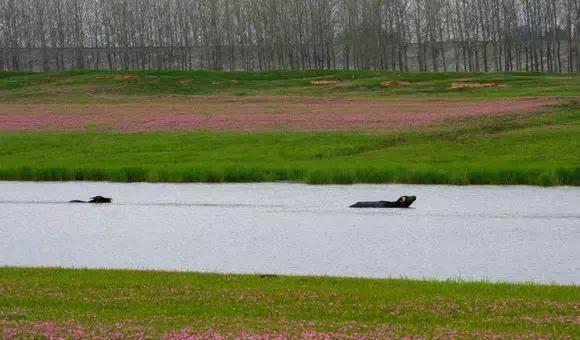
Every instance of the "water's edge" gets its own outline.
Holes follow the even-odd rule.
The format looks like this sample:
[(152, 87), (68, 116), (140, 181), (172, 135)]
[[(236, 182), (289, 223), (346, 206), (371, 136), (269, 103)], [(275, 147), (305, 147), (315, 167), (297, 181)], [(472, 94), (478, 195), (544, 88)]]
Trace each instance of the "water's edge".
[[(317, 186), (283, 183), (235, 184), (177, 184), (82, 182), (0, 182), (0, 266), (135, 269), (191, 272), (293, 275), (369, 278), (393, 278), (504, 282), (531, 282), (545, 284), (580, 284), (580, 251), (576, 245), (580, 243), (580, 188), (575, 187), (386, 185)], [(418, 195), (418, 200), (411, 209), (348, 209), (351, 203), (369, 200), (394, 200), (401, 195)], [(70, 199), (86, 199), (96, 195), (113, 197), (113, 204), (100, 206), (65, 204)]]
[(513, 282), (507, 281), (471, 280), (466, 280), (459, 278), (438, 279), (426, 278), (415, 278), (402, 276), (396, 277), (383, 277), (349, 276), (311, 275), (291, 275), (276, 273), (266, 273), (262, 272), (248, 273), (224, 272), (204, 272), (181, 270), (147, 269), (116, 268), (98, 267), (80, 267), (30, 266), (18, 266), (0, 265), (0, 273), (2, 269), (13, 270), (63, 271), (84, 272), (126, 272), (149, 273), (174, 274), (211, 276), (257, 277), (263, 279), (288, 278), (322, 279), (335, 280), (383, 281), (398, 281), (421, 282), (438, 283), (461, 284), (473, 284), (477, 285), (481, 284), (498, 285), (525, 286), (543, 286), (547, 287), (554, 286), (580, 287), (578, 283), (558, 283), (526, 281)]

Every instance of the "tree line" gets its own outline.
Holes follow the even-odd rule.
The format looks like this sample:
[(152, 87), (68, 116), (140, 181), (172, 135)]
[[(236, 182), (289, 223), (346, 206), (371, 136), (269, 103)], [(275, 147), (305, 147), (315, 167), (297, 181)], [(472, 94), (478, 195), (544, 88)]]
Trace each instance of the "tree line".
[(343, 69), (413, 71), (467, 71), (480, 72), (503, 71), (576, 72), (580, 71), (580, 0), (0, 0), (0, 70), (141, 69), (271, 70), (276, 69)]

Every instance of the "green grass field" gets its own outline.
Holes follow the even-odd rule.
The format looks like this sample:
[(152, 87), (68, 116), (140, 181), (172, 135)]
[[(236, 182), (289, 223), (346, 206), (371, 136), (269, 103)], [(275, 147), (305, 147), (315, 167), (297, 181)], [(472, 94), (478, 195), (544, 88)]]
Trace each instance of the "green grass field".
[[(502, 98), (546, 96), (569, 97), (578, 97), (580, 90), (580, 75), (528, 73), (400, 73), (369, 71), (290, 71), (268, 72), (221, 72), (199, 71), (188, 72), (174, 71), (145, 72), (73, 71), (69, 72), (47, 73), (0, 72), (0, 102), (62, 101), (78, 103), (116, 100), (124, 96), (203, 95), (234, 95), (238, 96), (261, 95), (349, 96), (379, 98), (421, 97), (452, 98)], [(494, 82), (499, 86), (477, 89), (451, 89), (453, 82)], [(407, 85), (382, 88), (380, 83), (394, 80), (408, 82)], [(328, 80), (337, 82), (313, 87), (311, 81)]]
[(578, 326), (580, 291), (579, 287), (477, 283), (301, 277), (222, 275), (206, 274), (92, 270), (36, 269), (0, 268), (0, 336), (61, 338), (78, 336), (135, 337), (157, 338), (166, 335), (240, 336), (261, 335), (309, 336), (313, 339), (336, 338), (347, 335), (359, 337), (365, 335), (376, 338), (412, 336), (472, 338), (476, 337), (499, 338), (531, 337), (578, 338), (580, 334)]
[[(372, 72), (277, 72), (255, 73), (178, 72), (93, 72), (19, 73), (0, 72), (0, 103), (71, 103), (134, 102), (150, 96), (162, 101), (178, 96), (205, 95), (282, 95), (366, 98), (385, 100), (401, 98), (435, 98), (453, 100), (464, 98), (566, 97), (566, 104), (541, 112), (516, 117), (472, 118), (446, 125), (396, 131), (372, 132), (273, 132), (269, 133), (173, 132), (121, 133), (113, 132), (0, 132), (0, 180), (202, 182), (300, 181), (314, 184), (387, 183), (580, 185), (580, 76), (545, 74), (403, 74)], [(353, 337), (387, 338), (414, 337), (445, 338), (579, 338), (580, 288), (567, 286), (518, 284), (268, 276), (226, 275), (127, 271), (0, 268), (0, 338), (187, 338), (193, 334), (204, 338), (264, 336), (260, 340), (282, 336), (318, 339)], [(453, 82), (494, 82), (499, 86), (477, 89), (451, 89)], [(411, 84), (381, 89), (381, 81), (401, 80)], [(318, 87), (310, 83), (319, 80), (335, 81)]]
[(518, 123), (509, 118), (481, 120), (453, 128), (380, 134), (364, 133), (279, 133), (257, 134), (219, 133), (149, 133), (129, 134), (107, 133), (0, 133), (0, 180), (39, 180), (52, 181), (85, 180), (172, 182), (232, 182), (299, 181), (315, 184), (383, 183), (478, 184), (580, 185), (580, 115), (576, 105), (568, 105), (551, 114), (536, 115)]
[[(182, 132), (155, 132), (128, 134), (109, 132), (63, 133), (0, 133), (0, 180), (86, 180), (176, 182), (232, 182), (297, 181), (315, 184), (341, 183), (511, 184), (556, 185), (580, 185), (580, 75), (532, 74), (398, 73), (333, 71), (244, 73), (240, 72), (88, 72), (20, 73), (0, 72), (0, 103), (44, 103), (137, 102), (144, 96), (155, 96), (160, 100), (171, 100), (170, 95), (290, 95), (368, 97), (379, 99), (419, 97), (440, 99), (555, 96), (567, 98), (568, 104), (540, 113), (517, 117), (473, 118), (443, 126), (401, 131), (377, 132), (256, 133)], [(451, 83), (458, 82), (494, 82), (500, 86), (477, 89), (451, 89)], [(410, 85), (381, 89), (381, 81), (404, 80)], [(335, 80), (339, 82), (321, 86), (310, 85), (315, 80)]]

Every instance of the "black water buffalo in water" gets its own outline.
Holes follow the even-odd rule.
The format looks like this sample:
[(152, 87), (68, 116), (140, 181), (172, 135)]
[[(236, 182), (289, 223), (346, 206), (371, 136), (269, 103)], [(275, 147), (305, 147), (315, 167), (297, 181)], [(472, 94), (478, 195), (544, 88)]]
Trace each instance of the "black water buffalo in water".
[(75, 200), (70, 201), (69, 203), (91, 203), (96, 204), (111, 203), (113, 199), (101, 196), (96, 196), (91, 198), (90, 197), (89, 201)]
[(401, 196), (398, 200), (394, 202), (386, 201), (360, 202), (359, 202), (351, 206), (351, 208), (409, 208), (413, 203), (416, 199), (416, 196)]

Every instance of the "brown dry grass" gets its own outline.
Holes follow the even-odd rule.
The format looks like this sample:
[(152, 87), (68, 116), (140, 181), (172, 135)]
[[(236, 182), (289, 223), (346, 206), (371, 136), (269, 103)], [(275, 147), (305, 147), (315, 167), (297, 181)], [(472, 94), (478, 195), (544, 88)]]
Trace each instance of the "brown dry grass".
[(495, 82), (453, 82), (450, 86), (451, 89), (477, 89), (493, 87), (501, 86), (503, 86)]
[(310, 80), (310, 85), (314, 86), (318, 86), (335, 85), (341, 83), (341, 81), (337, 80), (312, 80), (311, 82)]
[(400, 86), (404, 86), (411, 85), (411, 83), (406, 81), (385, 81), (380, 83), (381, 88), (388, 88)]
[(99, 75), (94, 78), (99, 79), (106, 79), (123, 80), (138, 79), (142, 79), (146, 77), (142, 75), (128, 74), (112, 74), (110, 75)]

